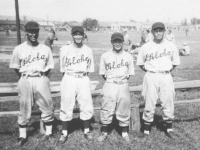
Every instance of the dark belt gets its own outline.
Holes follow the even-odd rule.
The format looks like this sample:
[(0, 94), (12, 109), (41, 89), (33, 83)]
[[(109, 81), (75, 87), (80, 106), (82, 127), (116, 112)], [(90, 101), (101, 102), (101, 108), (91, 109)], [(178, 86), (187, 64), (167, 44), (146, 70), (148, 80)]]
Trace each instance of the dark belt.
[(66, 72), (67, 75), (72, 76), (76, 78), (84, 78), (82, 77), (87, 76), (87, 73), (78, 73)]
[(43, 72), (38, 73), (40, 74), (24, 74), (26, 73), (22, 74), (22, 77), (27, 77), (25, 78), (32, 77), (40, 77), (45, 75), (45, 73)]
[(165, 74), (169, 74), (171, 72), (169, 71), (160, 71), (156, 72), (152, 71), (148, 71), (146, 72), (153, 73), (158, 73)]

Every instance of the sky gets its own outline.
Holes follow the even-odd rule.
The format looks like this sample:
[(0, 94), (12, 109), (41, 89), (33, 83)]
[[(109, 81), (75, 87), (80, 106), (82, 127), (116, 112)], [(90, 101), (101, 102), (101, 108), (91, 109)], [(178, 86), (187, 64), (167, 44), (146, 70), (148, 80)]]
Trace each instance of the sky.
[[(161, 21), (167, 23), (172, 23), (176, 22), (180, 23), (185, 17), (190, 23), (190, 19), (194, 17), (200, 18), (200, 0), (18, 0), (19, 6), (19, 12), (20, 16), (30, 16), (46, 20), (65, 21), (76, 21), (81, 22), (87, 18), (97, 19), (98, 21), (115, 22), (127, 22), (130, 20), (141, 21), (143, 22), (149, 20), (150, 22)], [(15, 16), (15, 0), (0, 0), (0, 15)]]

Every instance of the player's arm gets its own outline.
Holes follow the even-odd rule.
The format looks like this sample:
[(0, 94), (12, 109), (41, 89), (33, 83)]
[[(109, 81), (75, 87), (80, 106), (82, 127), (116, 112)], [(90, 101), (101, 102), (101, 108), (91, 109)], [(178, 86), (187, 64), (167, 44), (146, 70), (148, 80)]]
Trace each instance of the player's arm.
[(51, 69), (47, 70), (45, 73), (44, 71), (45, 76), (49, 76)]
[(146, 70), (144, 65), (139, 65), (140, 68), (145, 72), (147, 72), (147, 70)]
[(19, 77), (20, 79), (21, 76), (21, 72), (20, 74), (19, 69), (14, 69), (16, 73)]
[(173, 65), (171, 69), (170, 68), (170, 72), (172, 72), (174, 70), (177, 65)]
[(104, 75), (102, 75), (103, 78), (106, 82), (106, 76)]

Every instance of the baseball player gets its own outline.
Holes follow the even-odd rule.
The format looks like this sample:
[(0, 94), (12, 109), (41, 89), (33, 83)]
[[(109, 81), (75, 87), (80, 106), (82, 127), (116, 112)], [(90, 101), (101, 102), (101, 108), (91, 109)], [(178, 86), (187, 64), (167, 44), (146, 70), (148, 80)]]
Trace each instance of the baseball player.
[(44, 44), (47, 46), (52, 50), (53, 50), (53, 46), (52, 48), (53, 42), (54, 40), (58, 40), (58, 37), (56, 35), (54, 30), (52, 28), (50, 31), (49, 29), (48, 37), (46, 39)]
[(179, 50), (179, 55), (182, 56), (189, 56), (190, 54), (190, 48), (187, 43), (183, 43), (183, 45)]
[(129, 52), (130, 50), (131, 41), (127, 32), (127, 30), (125, 30), (122, 32), (124, 37), (124, 41), (123, 50)]
[(128, 142), (130, 142), (128, 134), (128, 130), (130, 114), (130, 96), (128, 82), (130, 75), (134, 75), (134, 67), (132, 55), (125, 51), (123, 51), (123, 46), (124, 38), (122, 34), (117, 32), (112, 34), (111, 39), (111, 43), (113, 47), (113, 49), (105, 53), (101, 56), (100, 65), (100, 69), (99, 73), (106, 81), (103, 87), (103, 91), (102, 108), (100, 116), (102, 124), (102, 132), (99, 138), (98, 139), (99, 143), (106, 139), (108, 135), (108, 131), (107, 130), (108, 126), (112, 121), (113, 116), (116, 109), (116, 117), (119, 121), (119, 124), (122, 128), (122, 137)]
[(26, 24), (25, 27), (27, 37), (27, 41), (19, 45), (14, 49), (12, 58), (10, 64), (10, 68), (14, 68), (14, 69), (20, 78), (18, 84), (20, 108), (20, 112), (18, 117), (19, 131), (19, 138), (17, 144), (18, 146), (22, 146), (27, 140), (27, 136), (26, 132), (27, 126), (30, 120), (32, 107), (35, 101), (42, 113), (41, 117), (44, 122), (46, 129), (46, 133), (43, 139), (48, 139), (52, 137), (52, 123), (54, 119), (53, 112), (53, 105), (51, 97), (49, 82), (47, 75), (49, 74), (50, 70), (54, 68), (54, 64), (53, 60), (52, 53), (49, 47), (45, 46), (44, 44), (40, 44), (37, 40), (39, 35), (39, 24), (35, 22), (31, 21)]
[(169, 41), (174, 43), (175, 45), (175, 38), (174, 33), (173, 35), (171, 30), (168, 30), (168, 34), (166, 35), (166, 39)]
[(62, 122), (62, 134), (59, 140), (61, 144), (67, 140), (68, 134), (68, 129), (69, 123), (72, 119), (73, 115), (73, 109), (75, 105), (75, 98), (80, 105), (80, 119), (83, 120), (84, 128), (84, 137), (89, 140), (93, 139), (90, 132), (89, 133), (90, 121), (88, 121), (92, 118), (93, 114), (93, 106), (90, 88), (90, 80), (88, 76), (88, 72), (94, 72), (93, 52), (89, 47), (83, 44), (84, 36), (84, 29), (80, 26), (74, 26), (71, 31), (72, 37), (74, 42), (72, 44), (63, 46), (60, 50), (60, 71), (64, 74), (63, 78), (61, 82), (61, 98), (60, 119)]
[(152, 25), (152, 32), (154, 39), (148, 43), (144, 44), (139, 52), (137, 59), (137, 64), (142, 70), (146, 72), (143, 81), (143, 89), (142, 94), (144, 97), (145, 103), (145, 107), (143, 115), (144, 125), (144, 136), (149, 135), (150, 131), (150, 126), (153, 121), (155, 110), (155, 106), (158, 99), (160, 99), (164, 115), (163, 118), (166, 124), (167, 130), (166, 134), (170, 137), (173, 137), (174, 133), (172, 128), (172, 124), (174, 117), (174, 104), (175, 94), (174, 85), (172, 77), (170, 73), (176, 66), (180, 64), (180, 60), (177, 48), (173, 43), (168, 41), (164, 38), (165, 26), (162, 22), (157, 22)]

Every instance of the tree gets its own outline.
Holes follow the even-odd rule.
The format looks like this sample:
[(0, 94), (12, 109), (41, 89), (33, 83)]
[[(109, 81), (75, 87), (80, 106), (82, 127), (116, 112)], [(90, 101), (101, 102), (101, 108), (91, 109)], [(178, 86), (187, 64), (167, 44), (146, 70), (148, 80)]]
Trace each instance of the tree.
[(184, 26), (187, 26), (187, 19), (185, 17), (182, 22), (183, 27)]
[(194, 18), (191, 19), (191, 23), (192, 25), (196, 25), (198, 19), (194, 17)]
[(82, 26), (88, 30), (89, 29), (90, 30), (94, 28), (97, 28), (99, 26), (98, 21), (99, 20), (88, 18), (87, 17), (84, 21), (83, 19)]

